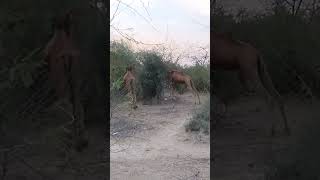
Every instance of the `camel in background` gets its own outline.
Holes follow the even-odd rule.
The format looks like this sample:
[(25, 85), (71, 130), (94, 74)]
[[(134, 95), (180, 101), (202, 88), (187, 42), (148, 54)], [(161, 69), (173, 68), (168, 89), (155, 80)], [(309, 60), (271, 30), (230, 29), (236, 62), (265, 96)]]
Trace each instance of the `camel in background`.
[(197, 104), (196, 99), (197, 97), (199, 104), (201, 104), (198, 91), (196, 89), (193, 82), (191, 77), (188, 75), (187, 75), (180, 71), (175, 70), (171, 70), (168, 72), (168, 76), (171, 88), (171, 96), (173, 96), (174, 92), (174, 87), (178, 84), (185, 84), (189, 90), (193, 93), (195, 100), (195, 104)]
[[(258, 90), (258, 85), (262, 85), (263, 91), (267, 94), (272, 98), (273, 102), (276, 102), (279, 107), (287, 134), (290, 135), (290, 130), (288, 124), (287, 119), (284, 108), (284, 103), (281, 96), (275, 88), (269, 75), (267, 71), (266, 66), (259, 51), (251, 45), (247, 43), (236, 40), (232, 38), (231, 34), (219, 33), (211, 33), (212, 42), (211, 47), (213, 63), (213, 69), (220, 69), (232, 71), (237, 71), (239, 74), (240, 80), (248, 92), (253, 92)], [(272, 135), (274, 135), (274, 126), (275, 122), (272, 120)]]
[(136, 109), (138, 106), (136, 104), (136, 89), (135, 85), (136, 79), (133, 72), (133, 69), (130, 65), (128, 68), (127, 66), (126, 72), (123, 78), (125, 86), (125, 87), (129, 93), (129, 95), (131, 98), (131, 107), (132, 109)]
[(57, 18), (54, 25), (54, 34), (53, 36), (45, 48), (44, 52), (45, 56), (45, 60), (47, 61), (49, 68), (49, 81), (51, 81), (52, 85), (59, 100), (72, 104), (72, 110), (71, 114), (72, 120), (70, 124), (72, 128), (74, 134), (75, 141), (75, 145), (77, 150), (81, 151), (83, 147), (87, 146), (88, 142), (86, 135), (86, 130), (84, 120), (84, 112), (82, 104), (80, 98), (80, 90), (81, 82), (79, 68), (80, 70), (79, 57), (79, 50), (74, 46), (72, 36), (73, 12), (71, 11), (66, 14)]

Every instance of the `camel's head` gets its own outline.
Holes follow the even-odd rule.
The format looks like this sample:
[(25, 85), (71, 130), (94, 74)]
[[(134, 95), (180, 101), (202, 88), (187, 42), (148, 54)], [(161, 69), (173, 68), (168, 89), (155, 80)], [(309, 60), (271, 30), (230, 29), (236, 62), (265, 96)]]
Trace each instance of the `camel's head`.
[(169, 70), (167, 73), (167, 79), (170, 80), (174, 71), (175, 70)]
[(133, 72), (134, 69), (133, 66), (128, 66), (126, 69), (127, 72)]
[(54, 29), (58, 30), (62, 30), (66, 32), (69, 36), (71, 29), (71, 27), (73, 23), (73, 11), (71, 10), (66, 13), (65, 14), (56, 16), (53, 20), (53, 25)]

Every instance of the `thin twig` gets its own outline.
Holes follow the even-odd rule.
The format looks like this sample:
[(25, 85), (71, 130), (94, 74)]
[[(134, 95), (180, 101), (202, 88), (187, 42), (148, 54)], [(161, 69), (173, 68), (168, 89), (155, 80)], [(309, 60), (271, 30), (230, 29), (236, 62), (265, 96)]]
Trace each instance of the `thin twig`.
[(110, 21), (110, 23), (113, 21), (118, 10), (120, 3), (119, 1), (116, 8), (116, 9)]
[(119, 34), (123, 37), (129, 41), (133, 42), (137, 44), (148, 45), (153, 45), (158, 46), (163, 44), (164, 43), (159, 43), (155, 44), (151, 43), (145, 43), (141, 41), (139, 41), (127, 34), (123, 32), (118, 28), (114, 27), (116, 26), (110, 25), (111, 27), (112, 28)]
[(151, 16), (149, 12), (145, 6), (144, 2), (141, 0), (140, 1), (144, 9), (147, 13), (150, 19), (151, 20), (152, 20)]
[(151, 22), (142, 15), (134, 8), (128, 4), (123, 2), (120, 0), (115, 0), (117, 1), (129, 8), (130, 10), (137, 14), (141, 17), (150, 25), (151, 25), (151, 26), (155, 31), (160, 32), (153, 26), (155, 25), (151, 24)]

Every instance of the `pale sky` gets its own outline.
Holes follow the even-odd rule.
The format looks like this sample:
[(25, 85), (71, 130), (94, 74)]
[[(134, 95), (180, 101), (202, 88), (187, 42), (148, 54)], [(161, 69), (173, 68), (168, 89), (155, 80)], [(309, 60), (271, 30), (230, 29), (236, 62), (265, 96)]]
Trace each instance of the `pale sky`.
[[(137, 40), (149, 44), (163, 44), (173, 46), (182, 51), (189, 51), (189, 53), (196, 53), (197, 46), (208, 47), (210, 43), (210, 0), (121, 0), (116, 14), (114, 18), (111, 22), (111, 40), (119, 39), (120, 35), (113, 27), (120, 29), (124, 32), (131, 35)], [(117, 8), (119, 0), (111, 0), (110, 4), (111, 8), (110, 17), (111, 20)], [(190, 64), (189, 59), (184, 59), (182, 64)]]

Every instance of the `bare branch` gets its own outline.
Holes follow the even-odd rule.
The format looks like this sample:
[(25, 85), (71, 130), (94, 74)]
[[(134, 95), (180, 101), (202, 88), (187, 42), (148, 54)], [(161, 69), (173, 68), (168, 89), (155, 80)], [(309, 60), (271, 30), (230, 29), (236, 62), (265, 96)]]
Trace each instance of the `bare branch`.
[(120, 2), (118, 2), (115, 12), (114, 12), (112, 17), (110, 21), (110, 24), (114, 19), (116, 14), (119, 8)]
[(179, 60), (180, 60), (182, 55), (181, 54), (179, 55), (178, 56), (175, 61), (174, 64), (177, 64)]
[(299, 2), (296, 10), (295, 15), (298, 14), (299, 11), (303, 0), (299, 0)]
[(144, 2), (141, 0), (140, 1), (144, 9), (148, 15), (150, 19), (151, 20), (152, 20), (151, 16), (149, 12), (145, 6)]
[(158, 46), (156, 45), (161, 45), (162, 43), (155, 44), (149, 43), (145, 43), (141, 41), (139, 41), (127, 34), (123, 32), (118, 28), (114, 27), (116, 26), (111, 25), (111, 29), (112, 28), (120, 35), (126, 39), (137, 44), (148, 45), (154, 45)]
[(292, 7), (293, 5), (294, 4), (288, 1), (289, 0), (284, 0), (284, 2), (285, 2), (290, 6)]
[(127, 7), (132, 11), (141, 17), (150, 25), (151, 25), (151, 26), (155, 31), (159, 32), (149, 20), (138, 12), (137, 10), (130, 5), (121, 1), (122, 0), (116, 0)]

